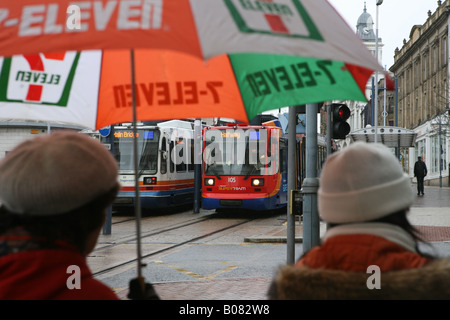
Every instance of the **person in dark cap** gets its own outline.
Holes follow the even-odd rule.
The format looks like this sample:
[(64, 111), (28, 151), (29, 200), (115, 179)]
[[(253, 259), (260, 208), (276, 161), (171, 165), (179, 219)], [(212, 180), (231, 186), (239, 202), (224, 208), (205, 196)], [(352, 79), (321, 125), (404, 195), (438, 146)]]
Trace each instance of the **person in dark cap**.
[(420, 194), (424, 195), (424, 178), (427, 174), (427, 168), (426, 163), (422, 161), (422, 157), (418, 155), (418, 162), (417, 160), (414, 166), (414, 175), (417, 179), (417, 195), (421, 195)]
[(423, 241), (420, 234), (408, 221), (407, 214), (414, 199), (409, 175), (404, 174), (400, 164), (386, 145), (357, 142), (330, 156), (326, 161), (321, 174), (318, 192), (318, 209), (321, 219), (327, 222), (328, 226), (321, 243), (302, 255), (295, 265), (290, 265), (280, 268), (268, 293), (270, 299), (450, 299), (450, 260), (437, 258), (420, 251), (418, 244)]
[(23, 142), (5, 156), (0, 163), (0, 299), (119, 299), (113, 290), (94, 278), (86, 262), (86, 257), (94, 248), (106, 217), (106, 209), (113, 201), (119, 189), (117, 164), (111, 154), (99, 142), (83, 134), (73, 132), (69, 133), (55, 133)]

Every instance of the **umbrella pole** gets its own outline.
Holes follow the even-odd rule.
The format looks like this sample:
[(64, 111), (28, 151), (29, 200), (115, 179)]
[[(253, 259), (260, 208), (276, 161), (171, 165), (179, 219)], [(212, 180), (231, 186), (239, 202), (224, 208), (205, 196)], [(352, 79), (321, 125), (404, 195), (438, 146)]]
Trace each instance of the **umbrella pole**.
[(131, 50), (130, 54), (131, 76), (132, 109), (133, 135), (134, 136), (133, 143), (133, 158), (134, 162), (135, 184), (135, 214), (136, 222), (137, 244), (137, 266), (138, 278), (142, 278), (141, 261), (142, 257), (141, 250), (141, 206), (140, 199), (139, 180), (138, 159), (137, 136), (137, 119), (136, 100), (135, 79), (135, 75), (134, 50)]
[(135, 78), (135, 71), (134, 50), (130, 50), (131, 81), (132, 105), (133, 138), (133, 156), (134, 164), (135, 186), (135, 206), (134, 211), (136, 220), (137, 252), (137, 277), (138, 289), (144, 291), (145, 287), (145, 280), (142, 276), (142, 268), (141, 237), (141, 206), (139, 184), (138, 150), (137, 143), (137, 118), (136, 101)]
[(147, 299), (151, 300), (159, 298), (152, 285), (145, 282), (145, 279), (142, 275), (142, 268), (141, 237), (141, 206), (139, 184), (139, 178), (137, 136), (137, 115), (136, 104), (135, 71), (134, 50), (130, 50), (131, 81), (132, 107), (133, 137), (134, 135), (133, 144), (133, 154), (135, 178), (135, 211), (136, 225), (137, 247), (137, 278), (130, 280), (128, 298), (136, 300), (141, 299)]

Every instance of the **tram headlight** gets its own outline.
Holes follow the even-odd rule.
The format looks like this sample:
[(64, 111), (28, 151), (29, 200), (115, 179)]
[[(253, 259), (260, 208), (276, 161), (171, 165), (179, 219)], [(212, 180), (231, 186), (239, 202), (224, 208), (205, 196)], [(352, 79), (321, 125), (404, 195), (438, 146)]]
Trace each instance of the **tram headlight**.
[(204, 180), (204, 184), (207, 186), (214, 186), (215, 182), (215, 179), (213, 178), (207, 178)]
[(143, 180), (143, 184), (146, 185), (156, 185), (157, 183), (157, 178), (155, 177), (144, 177)]
[(252, 178), (251, 181), (251, 186), (257, 187), (264, 186), (264, 179), (262, 178)]

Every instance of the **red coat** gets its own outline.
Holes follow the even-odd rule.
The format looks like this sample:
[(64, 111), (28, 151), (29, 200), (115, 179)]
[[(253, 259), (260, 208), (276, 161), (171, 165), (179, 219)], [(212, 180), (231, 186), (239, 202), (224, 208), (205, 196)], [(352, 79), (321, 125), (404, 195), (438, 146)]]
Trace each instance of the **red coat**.
[(380, 236), (367, 234), (348, 234), (346, 235), (339, 235), (328, 238), (321, 246), (315, 247), (308, 252), (305, 256), (298, 261), (296, 265), (300, 267), (304, 266), (312, 268), (320, 268), (360, 272), (366, 272), (369, 265), (378, 265), (381, 271), (397, 270), (421, 267), (428, 263), (428, 259), (414, 252), (406, 250), (405, 248)]
[[(338, 226), (329, 229), (324, 236), (323, 244), (312, 249), (299, 260), (296, 265), (288, 265), (280, 268), (270, 287), (268, 294), (270, 299), (419, 299), (448, 299), (450, 295), (450, 259), (428, 259), (415, 252), (415, 241), (408, 233), (399, 227), (393, 225), (376, 223), (357, 224)], [(367, 268), (373, 265), (379, 266), (382, 274), (375, 274), (372, 269)], [(376, 288), (370, 288), (368, 284), (377, 284)]]
[[(117, 300), (118, 298), (114, 292), (108, 287), (99, 281), (93, 278), (92, 274), (87, 265), (86, 260), (81, 254), (74, 250), (64, 249), (44, 249), (40, 250), (26, 251), (8, 254), (0, 258), (0, 300), (27, 299), (39, 300), (42, 299), (74, 299)], [(75, 272), (66, 269), (72, 265), (78, 266), (80, 271), (80, 289), (69, 289), (67, 285), (68, 279), (70, 284), (75, 283), (68, 277), (75, 276)]]

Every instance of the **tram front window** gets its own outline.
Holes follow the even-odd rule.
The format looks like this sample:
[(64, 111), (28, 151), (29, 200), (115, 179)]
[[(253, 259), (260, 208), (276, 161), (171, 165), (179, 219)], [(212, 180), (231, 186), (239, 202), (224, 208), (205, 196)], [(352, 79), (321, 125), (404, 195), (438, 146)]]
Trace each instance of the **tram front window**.
[(205, 151), (204, 155), (205, 167), (205, 174), (218, 176), (225, 175), (240, 176), (263, 175), (274, 174), (278, 172), (278, 139), (274, 139), (269, 143), (267, 136), (267, 130), (263, 129), (212, 129), (205, 132)]
[[(160, 134), (158, 130), (137, 129), (137, 153), (139, 168), (138, 166), (139, 174), (157, 174), (158, 144)], [(114, 146), (113, 153), (118, 163), (120, 173), (125, 174), (134, 174), (133, 136), (134, 138), (133, 130), (115, 129), (114, 136)]]

